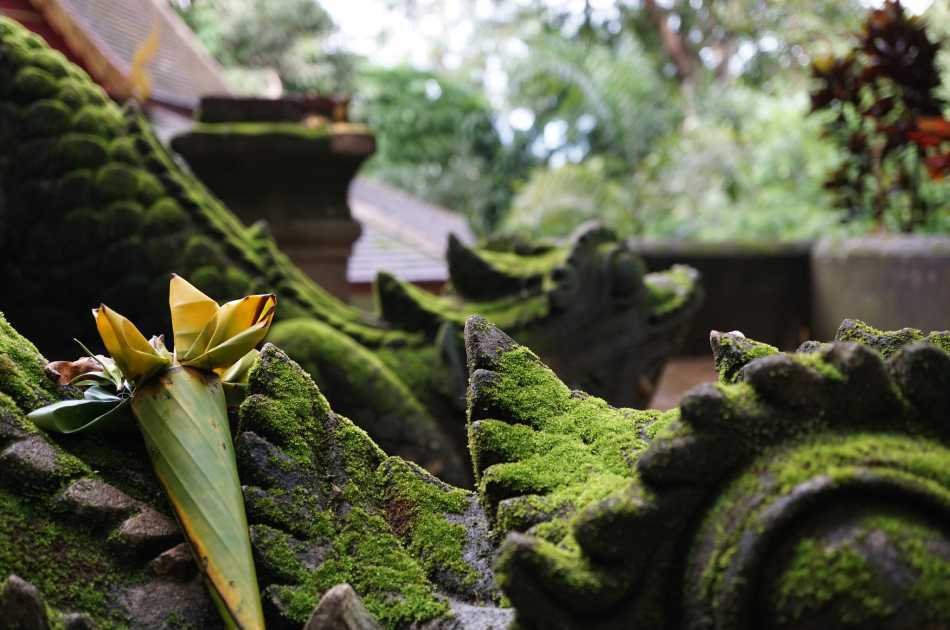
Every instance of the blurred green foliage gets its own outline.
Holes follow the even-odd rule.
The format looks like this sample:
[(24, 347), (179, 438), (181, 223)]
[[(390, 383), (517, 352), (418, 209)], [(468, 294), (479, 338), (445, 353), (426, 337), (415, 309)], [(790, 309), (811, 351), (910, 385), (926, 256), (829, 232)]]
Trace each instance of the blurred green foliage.
[[(458, 25), (446, 23), (430, 43), (432, 70), (378, 67), (326, 48), (335, 26), (311, 0), (173, 0), (191, 5), (185, 16), (223, 64), (276, 68), (289, 91), (341, 89), (355, 92), (354, 117), (369, 123), (378, 133), (379, 151), (365, 171), (418, 196), (465, 214), (481, 235), (521, 232), (563, 237), (584, 220), (599, 219), (625, 234), (696, 239), (804, 239), (831, 232), (872, 230), (869, 221), (842, 222), (844, 214), (823, 187), (824, 174), (843, 163), (844, 153), (822, 135), (822, 118), (807, 115), (808, 67), (815, 55), (845, 52), (868, 7), (860, 0), (643, 0), (573, 3), (546, 0), (457, 0), (470, 33), (463, 46), (452, 46)], [(376, 0), (374, 5), (401, 12), (416, 24), (445, 18), (449, 12), (441, 0)], [(950, 35), (950, 9), (936, 1), (927, 12), (937, 35)], [(234, 15), (217, 22), (196, 8), (225, 6), (234, 6)], [(950, 231), (950, 219), (938, 212), (928, 231)], [(940, 66), (950, 72), (950, 57), (945, 50)]]
[(427, 200), (466, 213), (475, 231), (485, 234), (492, 232), (503, 210), (509, 206), (512, 190), (508, 175), (521, 154), (502, 143), (494, 122), (494, 111), (481, 94), (461, 81), (426, 71), (401, 67), (393, 69), (369, 69), (360, 73), (352, 117), (365, 123), (379, 132), (377, 154), (368, 164), (365, 172)]
[(345, 52), (328, 50), (327, 39), (336, 29), (328, 13), (315, 0), (171, 0), (171, 4), (222, 66), (229, 70), (228, 78), (237, 88), (252, 91), (262, 85), (258, 70), (275, 71), (284, 89), (290, 92), (350, 92), (354, 89), (353, 76), (357, 61), (355, 57)]
[(821, 121), (806, 117), (808, 105), (804, 94), (769, 94), (743, 86), (723, 90), (710, 87), (704, 95), (705, 111), (686, 122), (683, 128), (660, 139), (632, 173), (624, 177), (609, 177), (599, 156), (557, 169), (539, 170), (519, 192), (504, 228), (522, 231), (535, 230), (549, 236), (561, 235), (583, 220), (602, 219), (623, 234), (637, 234), (650, 237), (702, 239), (755, 238), (789, 240), (812, 238), (823, 231), (839, 229), (840, 213), (828, 209), (830, 204), (822, 185), (824, 174), (840, 160), (836, 149), (821, 139)]
[(546, 34), (535, 39), (531, 45), (532, 53), (514, 67), (509, 84), (511, 107), (528, 109), (534, 117), (528, 136), (537, 141), (551, 123), (564, 126), (558, 142), (548, 140), (537, 151), (548, 162), (554, 155), (600, 156), (598, 170), (605, 170), (607, 175), (620, 175), (628, 172), (652, 151), (655, 143), (675, 130), (682, 117), (675, 87), (650, 65), (636, 39), (627, 37), (619, 39), (611, 47), (590, 45), (583, 41)]

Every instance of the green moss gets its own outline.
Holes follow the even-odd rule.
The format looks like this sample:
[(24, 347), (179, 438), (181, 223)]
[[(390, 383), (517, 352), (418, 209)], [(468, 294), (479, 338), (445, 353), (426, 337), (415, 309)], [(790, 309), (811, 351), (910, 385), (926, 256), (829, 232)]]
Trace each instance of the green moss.
[[(717, 553), (706, 562), (701, 579), (703, 589), (708, 596), (718, 590), (721, 583), (728, 579), (725, 573), (741, 532), (763, 531), (762, 517), (779, 497), (788, 496), (793, 490), (820, 478), (827, 483), (845, 486), (870, 471), (899, 485), (925, 486), (931, 495), (950, 502), (950, 467), (946, 466), (948, 450), (932, 440), (896, 435), (861, 433), (846, 436), (812, 433), (791, 448), (785, 445), (758, 452), (758, 463), (747, 466), (747, 471), (732, 482), (712, 510), (706, 515), (704, 528), (717, 527)], [(851, 552), (830, 550), (804, 539), (801, 558), (798, 551), (780, 589), (782, 608), (791, 599), (802, 599), (801, 607), (813, 601), (816, 606), (831, 600), (847, 602), (848, 615), (858, 615), (874, 610), (863, 605), (869, 602), (853, 601), (869, 590), (856, 580), (864, 579), (861, 567), (852, 562)], [(764, 497), (756, 501), (756, 509), (741, 512), (740, 520), (730, 515), (733, 510), (749, 501), (750, 497)], [(939, 564), (928, 572), (944, 571)], [(817, 575), (809, 584), (808, 575)], [(861, 620), (849, 618), (849, 624)]]
[(175, 233), (184, 227), (187, 223), (187, 215), (173, 199), (164, 198), (153, 204), (145, 213), (144, 222), (145, 229), (151, 234), (158, 235)]
[(198, 123), (190, 130), (190, 134), (220, 136), (239, 136), (243, 135), (254, 136), (286, 136), (311, 140), (325, 140), (331, 133), (330, 125), (322, 125), (314, 127), (309, 127), (299, 123), (289, 122), (242, 122), (240, 123)]
[(333, 534), (335, 515), (328, 511), (321, 511), (318, 499), (308, 488), (298, 486), (290, 490), (279, 488), (272, 488), (267, 491), (244, 491), (248, 514), (253, 516), (253, 520), (280, 527), (302, 538), (319, 539), (328, 538)]
[(44, 39), (38, 35), (30, 32), (23, 35), (22, 40), (24, 45), (33, 52), (41, 52), (48, 49), (47, 45)]
[[(139, 201), (148, 206), (160, 201), (166, 199), (164, 190), (160, 181), (153, 175), (145, 171), (139, 171), (138, 176), (138, 197)], [(170, 198), (169, 201), (174, 201)]]
[(694, 300), (698, 285), (697, 275), (695, 271), (688, 267), (680, 265), (674, 265), (670, 270), (660, 272), (649, 273), (643, 276), (643, 282), (647, 292), (647, 305), (652, 316), (658, 318), (677, 312), (687, 304)]
[(845, 320), (840, 327), (836, 334), (836, 340), (867, 345), (875, 349), (886, 359), (893, 355), (901, 348), (913, 342), (924, 340), (924, 335), (919, 329), (905, 328), (894, 331), (885, 331), (877, 329), (858, 320)]
[(910, 599), (929, 611), (930, 617), (933, 621), (950, 619), (950, 559), (930, 547), (929, 541), (941, 540), (942, 536), (941, 531), (915, 523), (908, 522), (904, 519), (879, 516), (868, 519), (867, 524), (868, 532), (881, 531), (894, 541), (902, 553), (902, 558), (917, 573), (909, 593)]
[[(290, 356), (316, 378), (322, 388), (329, 393), (346, 392), (346, 396), (340, 396), (336, 404), (340, 413), (359, 414), (364, 420), (364, 426), (374, 437), (388, 447), (394, 448), (397, 442), (390, 437), (396, 432), (403, 440), (408, 436), (419, 436), (421, 444), (430, 443), (437, 438), (439, 430), (434, 419), (419, 403), (404, 378), (396, 378), (394, 369), (411, 376), (412, 363), (402, 366), (403, 357), (412, 356), (408, 346), (393, 354), (371, 352), (348, 336), (321, 322), (308, 319), (279, 322), (272, 330), (269, 339), (280, 347), (287, 348)], [(372, 402), (374, 418), (359, 406), (348, 406), (348, 401)], [(406, 428), (396, 431), (386, 423), (401, 423)], [(392, 358), (392, 370), (383, 362), (383, 358)]]
[(23, 119), (27, 134), (34, 137), (44, 137), (55, 136), (63, 133), (69, 129), (72, 115), (67, 107), (57, 100), (45, 99), (32, 102), (23, 112)]
[(58, 92), (56, 79), (52, 74), (38, 68), (29, 67), (21, 70), (15, 75), (12, 84), (12, 94), (19, 103), (28, 103), (55, 96)]
[(303, 464), (309, 464), (313, 453), (318, 452), (319, 446), (327, 437), (323, 426), (330, 412), (329, 404), (316, 388), (311, 379), (292, 364), (278, 358), (263, 357), (252, 369), (249, 376), (249, 385), (253, 391), (267, 391), (270, 395), (266, 396), (258, 394), (249, 396), (242, 404), (240, 410), (242, 420), (245, 424), (252, 423), (256, 430), (284, 445), (284, 450), (292, 457)]
[(56, 185), (57, 207), (66, 208), (77, 205), (86, 205), (92, 201), (95, 188), (95, 183), (93, 171), (86, 169), (80, 169), (66, 174), (57, 181)]
[(0, 85), (0, 93), (5, 97), (15, 101), (19, 101), (15, 83), (14, 84), (13, 78), (19, 70), (29, 65), (30, 55), (29, 51), (16, 40), (16, 38), (12, 38), (5, 44), (3, 69), (5, 82)]
[(950, 332), (933, 331), (923, 340), (940, 348), (945, 352), (950, 353)]
[(84, 83), (76, 78), (66, 78), (59, 81), (59, 89), (57, 97), (61, 102), (73, 111), (78, 110), (86, 104), (86, 93)]
[(377, 309), (386, 320), (411, 330), (425, 330), (433, 333), (446, 321), (461, 327), (471, 315), (481, 315), (501, 328), (509, 331), (517, 329), (547, 317), (551, 309), (549, 296), (544, 293), (537, 293), (531, 296), (513, 295), (490, 301), (466, 301), (454, 296), (438, 296), (410, 283), (401, 281), (388, 274), (380, 274), (375, 286)]
[(277, 587), (273, 590), (287, 606), (293, 619), (302, 623), (307, 620), (322, 593), (339, 583), (349, 583), (361, 596), (368, 610), (387, 628), (405, 627), (413, 623), (420, 623), (449, 614), (448, 604), (438, 596), (426, 578), (424, 570), (403, 548), (398, 539), (391, 533), (385, 519), (356, 507), (346, 517), (333, 540), (332, 551), (316, 570), (301, 575), (304, 581), (297, 586)]
[(19, 335), (0, 312), (0, 391), (11, 399), (22, 413), (27, 413), (41, 406), (52, 403), (61, 397), (56, 385), (45, 375), (45, 361), (32, 343)]
[[(109, 156), (112, 161), (132, 165), (140, 165), (140, 158), (133, 138), (125, 136), (120, 136), (109, 143)], [(160, 185), (156, 180), (156, 183), (159, 187), (159, 194), (163, 194)]]
[[(512, 582), (530, 579), (544, 585), (543, 594), (559, 606), (587, 609), (608, 608), (622, 597), (627, 585), (625, 577), (626, 569), (622, 566), (617, 573), (607, 571), (578, 550), (576, 543), (568, 536), (559, 546), (542, 539), (532, 540), (532, 553), (527, 554), (516, 546), (503, 545), (497, 561), (500, 566), (517, 567), (516, 572), (511, 574), (502, 574), (500, 579), (510, 587), (517, 588)], [(535, 605), (545, 606), (548, 602), (535, 602)], [(548, 610), (549, 614), (558, 615), (555, 611)], [(516, 609), (522, 602), (515, 602)]]
[(104, 240), (119, 239), (126, 235), (140, 231), (144, 221), (145, 209), (135, 201), (116, 201), (107, 205), (102, 211), (101, 223), (106, 228), (100, 235), (98, 240)]
[[(241, 407), (241, 425), (271, 440), (293, 458), (290, 469), (313, 479), (320, 489), (315, 491), (308, 482), (292, 490), (250, 488), (246, 494), (248, 510), (253, 522), (279, 527), (308, 542), (302, 545), (287, 534), (265, 527), (255, 526), (256, 546), (262, 553), (264, 570), (279, 584), (268, 588), (268, 596), (277, 598), (295, 621), (305, 622), (324, 590), (346, 581), (354, 587), (371, 611), (387, 628), (403, 627), (449, 614), (446, 602), (438, 596), (429, 576), (456, 575), (460, 584), (472, 584), (478, 576), (462, 559), (467, 530), (451, 519), (460, 517), (469, 506), (470, 494), (442, 483), (415, 465), (396, 458), (388, 458), (361, 429), (344, 418), (330, 413), (310, 378), (272, 346), (267, 346), (251, 374), (249, 388), (252, 393)], [(319, 564), (307, 559), (304, 549), (321, 548)], [(305, 413), (317, 398), (321, 402), (318, 410)]]
[(446, 571), (453, 572), (464, 586), (472, 586), (478, 577), (474, 570), (462, 557), (467, 540), (467, 532), (461, 524), (451, 522), (446, 518), (447, 514), (460, 516), (467, 510), (471, 493), (446, 486), (415, 465), (397, 458), (390, 458), (387, 462), (388, 471), (386, 497), (388, 519), (397, 533), (406, 532), (409, 552), (418, 559), (429, 576)]
[(564, 263), (569, 253), (568, 247), (551, 247), (550, 249), (524, 254), (508, 251), (501, 251), (486, 249), (476, 249), (477, 256), (498, 272), (513, 277), (527, 277), (544, 275), (550, 273), (558, 266)]
[(643, 434), (660, 418), (660, 412), (641, 412), (614, 409), (598, 398), (574, 395), (529, 349), (518, 347), (500, 356), (495, 379), (479, 386), (477, 404), (506, 410), (506, 422), (483, 420), (470, 428), (470, 444), (479, 479), (479, 489), (492, 510), (503, 498), (542, 495), (543, 499), (529, 499), (507, 504), (498, 510), (496, 526), (515, 526), (519, 523), (537, 521), (539, 515), (558, 513), (570, 517), (576, 509), (626, 487), (635, 474), (634, 461), (647, 444)]
[(299, 559), (291, 537), (282, 531), (265, 525), (255, 525), (252, 531), (254, 548), (266, 559), (265, 564), (267, 572), (272, 575), (274, 580), (281, 583), (296, 582), (306, 577), (306, 568)]
[(930, 480), (939, 485), (950, 488), (950, 469), (947, 465), (947, 450), (927, 439), (902, 436), (873, 434), (855, 434), (836, 440), (814, 438), (804, 446), (796, 449), (784, 461), (781, 472), (776, 476), (779, 491), (785, 493), (818, 474), (834, 479), (853, 475), (855, 464), (863, 463), (876, 469), (887, 469), (891, 475), (900, 473)]
[(829, 380), (841, 382), (846, 379), (839, 369), (827, 361), (821, 352), (815, 352), (813, 353), (797, 353), (790, 355), (795, 362), (810, 368), (816, 371), (823, 377)]
[(433, 367), (444, 365), (442, 350), (438, 343), (429, 343), (421, 344), (416, 340), (400, 340), (394, 335), (390, 341), (397, 342), (395, 346), (388, 344), (375, 348), (373, 353), (382, 363), (399, 376), (399, 380), (406, 384), (406, 389), (418, 398), (426, 399), (437, 393), (452, 395), (448, 370), (438, 370)]
[(77, 241), (83, 243), (82, 247), (76, 245), (74, 250), (68, 250), (73, 254), (87, 248), (90, 243), (98, 243), (108, 238), (104, 231), (108, 228), (104, 224), (103, 213), (86, 206), (79, 206), (71, 209), (63, 215), (61, 229)]
[(69, 170), (88, 168), (97, 168), (106, 163), (108, 156), (108, 151), (105, 143), (94, 135), (69, 133), (62, 136), (57, 143), (52, 157), (59, 164), (63, 166), (68, 165)]
[[(220, 246), (204, 235), (198, 234), (192, 234), (188, 239), (183, 255), (182, 261), (187, 269), (191, 270), (208, 265), (216, 267), (224, 267), (226, 263), (226, 258)], [(192, 283), (205, 291), (204, 286), (192, 279)]]
[(30, 62), (35, 66), (47, 72), (51, 75), (59, 79), (67, 76), (68, 72), (67, 69), (69, 62), (63, 54), (56, 50), (46, 49), (34, 51), (31, 56)]
[(102, 202), (121, 201), (130, 201), (135, 199), (137, 195), (139, 182), (139, 172), (135, 169), (122, 164), (111, 163), (98, 170), (96, 177), (96, 184), (98, 196)]
[(103, 106), (108, 105), (113, 107), (113, 102), (102, 88), (91, 80), (84, 72), (80, 70), (83, 81), (82, 89), (84, 102), (92, 105)]
[(74, 131), (94, 135), (98, 137), (107, 138), (118, 136), (124, 128), (124, 122), (118, 110), (114, 108), (104, 108), (93, 104), (82, 108), (75, 115), (72, 122)]
[(730, 334), (721, 334), (716, 343), (718, 347), (714, 350), (716, 368), (720, 381), (724, 383), (734, 383), (738, 380), (740, 369), (755, 359), (772, 355), (778, 353), (778, 349), (771, 345)]
[(32, 502), (26, 501), (0, 488), (0, 574), (5, 576), (14, 573), (34, 584), (41, 592), (49, 605), (66, 610), (80, 609), (94, 617), (98, 628), (124, 628), (127, 624), (120, 611), (109, 604), (109, 596), (117, 587), (145, 580), (141, 573), (115, 564), (114, 555), (99, 535), (86, 531), (77, 523), (66, 524), (52, 519)]
[(834, 602), (841, 622), (848, 624), (867, 623), (890, 615), (893, 609), (873, 588), (874, 574), (865, 557), (859, 552), (846, 544), (838, 546), (827, 546), (813, 540), (806, 539), (799, 542), (794, 552), (794, 557), (779, 586), (780, 592), (780, 605), (784, 607), (793, 601), (795, 606), (795, 620), (811, 611), (820, 609), (829, 603)]

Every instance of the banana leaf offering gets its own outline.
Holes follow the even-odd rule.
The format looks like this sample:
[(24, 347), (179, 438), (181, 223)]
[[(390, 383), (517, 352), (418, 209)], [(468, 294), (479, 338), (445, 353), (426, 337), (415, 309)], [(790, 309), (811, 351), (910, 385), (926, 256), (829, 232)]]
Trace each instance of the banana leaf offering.
[(62, 381), (82, 388), (82, 399), (61, 401), (32, 412), (29, 418), (41, 429), (63, 433), (134, 430), (136, 424), (142, 435), (158, 479), (167, 496), (211, 594), (227, 627), (249, 630), (264, 628), (263, 614), (227, 412), (228, 399), (239, 392), (258, 353), (255, 347), (265, 338), (277, 307), (275, 295), (254, 295), (220, 305), (179, 276), (172, 275), (169, 296), (175, 350), (168, 350), (162, 337), (147, 338), (127, 319), (104, 305), (93, 311), (96, 327), (110, 356), (92, 355), (74, 362), (56, 361), (48, 366)]

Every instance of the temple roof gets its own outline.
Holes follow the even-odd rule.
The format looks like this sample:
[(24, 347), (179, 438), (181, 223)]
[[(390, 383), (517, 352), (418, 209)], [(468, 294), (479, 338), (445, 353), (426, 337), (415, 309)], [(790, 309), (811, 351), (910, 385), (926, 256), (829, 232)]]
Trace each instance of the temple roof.
[(470, 244), (476, 240), (464, 216), (419, 199), (375, 180), (358, 177), (350, 188), (349, 203), (353, 217), (362, 224), (363, 232), (356, 242), (348, 263), (347, 279), (351, 285), (370, 284), (379, 272), (384, 270), (403, 280), (416, 283), (443, 283), (449, 278), (445, 254), (449, 234), (454, 233), (463, 243)]
[(65, 41), (90, 74), (114, 96), (121, 98), (130, 95), (129, 76), (134, 53), (156, 27), (159, 32), (158, 52), (147, 66), (152, 85), (151, 99), (160, 103), (189, 110), (195, 109), (201, 95), (230, 93), (219, 67), (186, 25), (164, 0), (29, 0), (30, 4)]

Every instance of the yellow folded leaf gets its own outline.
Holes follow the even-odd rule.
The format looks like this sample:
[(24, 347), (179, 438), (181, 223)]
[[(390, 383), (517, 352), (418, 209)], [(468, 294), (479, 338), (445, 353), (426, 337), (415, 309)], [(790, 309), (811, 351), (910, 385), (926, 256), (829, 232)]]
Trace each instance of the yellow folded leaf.
[(246, 383), (248, 379), (249, 371), (261, 353), (257, 350), (253, 349), (248, 352), (239, 360), (235, 362), (229, 367), (225, 369), (220, 368), (216, 370), (220, 377), (222, 382), (227, 383)]
[(229, 302), (221, 306), (217, 314), (217, 325), (208, 347), (214, 347), (259, 323), (266, 321), (268, 326), (273, 318), (276, 301), (276, 297), (272, 294), (264, 294), (260, 295), (253, 295)]
[(98, 309), (93, 310), (96, 326), (106, 348), (128, 381), (137, 382), (147, 378), (170, 364), (171, 357), (158, 351), (128, 319), (102, 304)]
[[(169, 300), (174, 338), (174, 347), (180, 356), (188, 356), (193, 346), (203, 330), (214, 320), (219, 308), (216, 302), (176, 274), (173, 274), (169, 285)], [(201, 348), (199, 354), (206, 348)]]
[(203, 354), (187, 361), (183, 361), (182, 365), (209, 370), (219, 370), (228, 368), (243, 357), (264, 339), (270, 326), (270, 319), (260, 322), (212, 347)]

